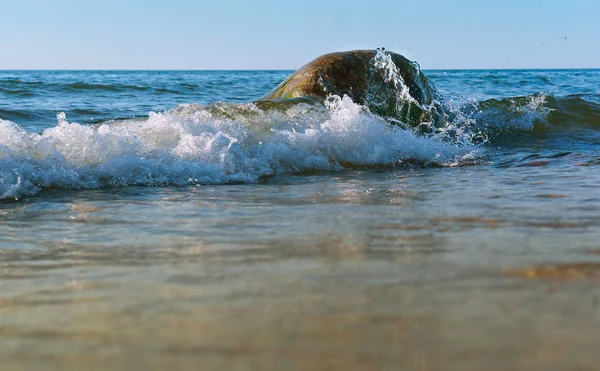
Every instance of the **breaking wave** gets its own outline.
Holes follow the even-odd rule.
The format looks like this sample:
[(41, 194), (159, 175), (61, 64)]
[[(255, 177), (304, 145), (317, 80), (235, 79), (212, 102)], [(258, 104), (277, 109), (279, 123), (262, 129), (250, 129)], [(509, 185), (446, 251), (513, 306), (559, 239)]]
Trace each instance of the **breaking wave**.
[(391, 125), (346, 97), (330, 96), (323, 105), (297, 101), (284, 108), (260, 107), (255, 104), (182, 105), (163, 113), (151, 113), (148, 118), (108, 122), (94, 126), (68, 122), (64, 113), (58, 114), (58, 125), (38, 133), (27, 132), (13, 122), (0, 120), (0, 199), (15, 198), (34, 194), (45, 188), (78, 189), (138, 185), (219, 184), (256, 181), (280, 174), (294, 174), (318, 171), (336, 171), (352, 168), (393, 167), (411, 163), (425, 166), (455, 166), (476, 162), (482, 150), (474, 145), (462, 145), (437, 137), (428, 137)]
[[(380, 89), (368, 90), (372, 101), (383, 98), (398, 102), (399, 118), (419, 113), (420, 123), (414, 127), (397, 119), (379, 116), (348, 98), (332, 95), (326, 98), (309, 97), (247, 103), (184, 104), (164, 112), (150, 113), (148, 117), (122, 120), (112, 120), (93, 125), (70, 122), (64, 113), (57, 114), (58, 124), (39, 132), (27, 131), (14, 122), (0, 119), (0, 199), (15, 198), (35, 194), (45, 188), (80, 189), (140, 185), (181, 185), (243, 183), (259, 182), (277, 175), (369, 168), (387, 168), (407, 166), (460, 166), (492, 161), (490, 148), (514, 142), (533, 134), (550, 132), (565, 135), (586, 130), (585, 135), (578, 134), (578, 139), (600, 143), (600, 97), (574, 94), (563, 97), (543, 93), (510, 98), (479, 100), (472, 98), (456, 98), (444, 100), (436, 94), (430, 105), (417, 105), (395, 69), (390, 59), (379, 53), (374, 66), (383, 70), (384, 91), (396, 94), (384, 97)], [(149, 88), (132, 84), (109, 85), (85, 83), (68, 83), (65, 89), (145, 91)], [(11, 109), (0, 109), (0, 117), (23, 121), (34, 112), (15, 104)], [(11, 94), (30, 94), (26, 87), (38, 81), (6, 80)], [(102, 116), (103, 110), (76, 108), (70, 114)], [(498, 162), (502, 166), (520, 163), (520, 156)]]

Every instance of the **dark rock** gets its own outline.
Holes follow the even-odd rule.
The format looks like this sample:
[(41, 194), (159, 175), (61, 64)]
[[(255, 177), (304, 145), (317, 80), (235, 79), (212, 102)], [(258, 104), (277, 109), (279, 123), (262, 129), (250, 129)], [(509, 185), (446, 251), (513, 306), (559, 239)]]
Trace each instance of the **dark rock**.
[(438, 115), (433, 104), (440, 98), (434, 87), (420, 70), (417, 64), (398, 54), (381, 50), (358, 50), (353, 51), (333, 53), (321, 56), (298, 70), (265, 96), (262, 100), (281, 100), (304, 97), (326, 97), (330, 95), (348, 96), (356, 103), (366, 106), (372, 112), (401, 124), (416, 126), (423, 122), (434, 121)]

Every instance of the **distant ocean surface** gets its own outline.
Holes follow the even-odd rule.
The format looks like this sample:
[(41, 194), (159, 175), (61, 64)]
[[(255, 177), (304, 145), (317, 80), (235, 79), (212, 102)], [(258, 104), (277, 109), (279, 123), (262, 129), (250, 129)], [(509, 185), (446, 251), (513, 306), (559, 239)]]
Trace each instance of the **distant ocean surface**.
[(600, 362), (600, 160), (600, 70), (424, 70), (452, 111), (447, 126), (431, 135), (394, 127), (346, 98), (333, 99), (321, 108), (299, 105), (267, 112), (252, 104), (294, 71), (0, 71), (0, 362), (2, 370), (189, 369), (240, 370), (596, 370)]

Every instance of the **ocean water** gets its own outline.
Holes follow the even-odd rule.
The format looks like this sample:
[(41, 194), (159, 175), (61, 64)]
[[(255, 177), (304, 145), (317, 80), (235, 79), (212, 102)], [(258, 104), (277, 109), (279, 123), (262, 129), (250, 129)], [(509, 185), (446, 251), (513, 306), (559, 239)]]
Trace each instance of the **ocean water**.
[(502, 70), (440, 71), (424, 71), (440, 92), (448, 113), (446, 125), (429, 132), (399, 128), (344, 97), (328, 97), (322, 105), (305, 103), (265, 107), (251, 103), (272, 89), (293, 71), (0, 71), (0, 362), (2, 370), (156, 369), (261, 370), (596, 370), (600, 362), (600, 189), (600, 70)]

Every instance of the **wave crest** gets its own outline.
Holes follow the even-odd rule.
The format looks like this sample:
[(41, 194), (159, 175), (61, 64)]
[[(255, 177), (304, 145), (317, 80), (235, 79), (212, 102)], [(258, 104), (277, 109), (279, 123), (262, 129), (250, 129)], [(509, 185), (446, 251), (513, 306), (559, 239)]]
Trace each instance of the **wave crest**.
[(436, 166), (453, 166), (474, 162), (480, 150), (473, 146), (460, 146), (435, 138), (426, 138), (386, 123), (384, 119), (372, 114), (346, 97), (331, 96), (321, 105), (300, 102), (283, 109), (262, 109), (255, 104), (182, 105), (164, 113), (151, 113), (147, 119), (134, 119), (89, 126), (68, 122), (64, 114), (57, 114), (58, 125), (39, 134), (28, 133), (12, 122), (0, 120), (0, 199), (13, 198), (34, 194), (44, 188), (62, 188), (73, 189), (136, 185), (151, 185), (220, 184), (238, 182), (255, 182), (274, 175), (368, 167), (391, 167), (409, 163)]

